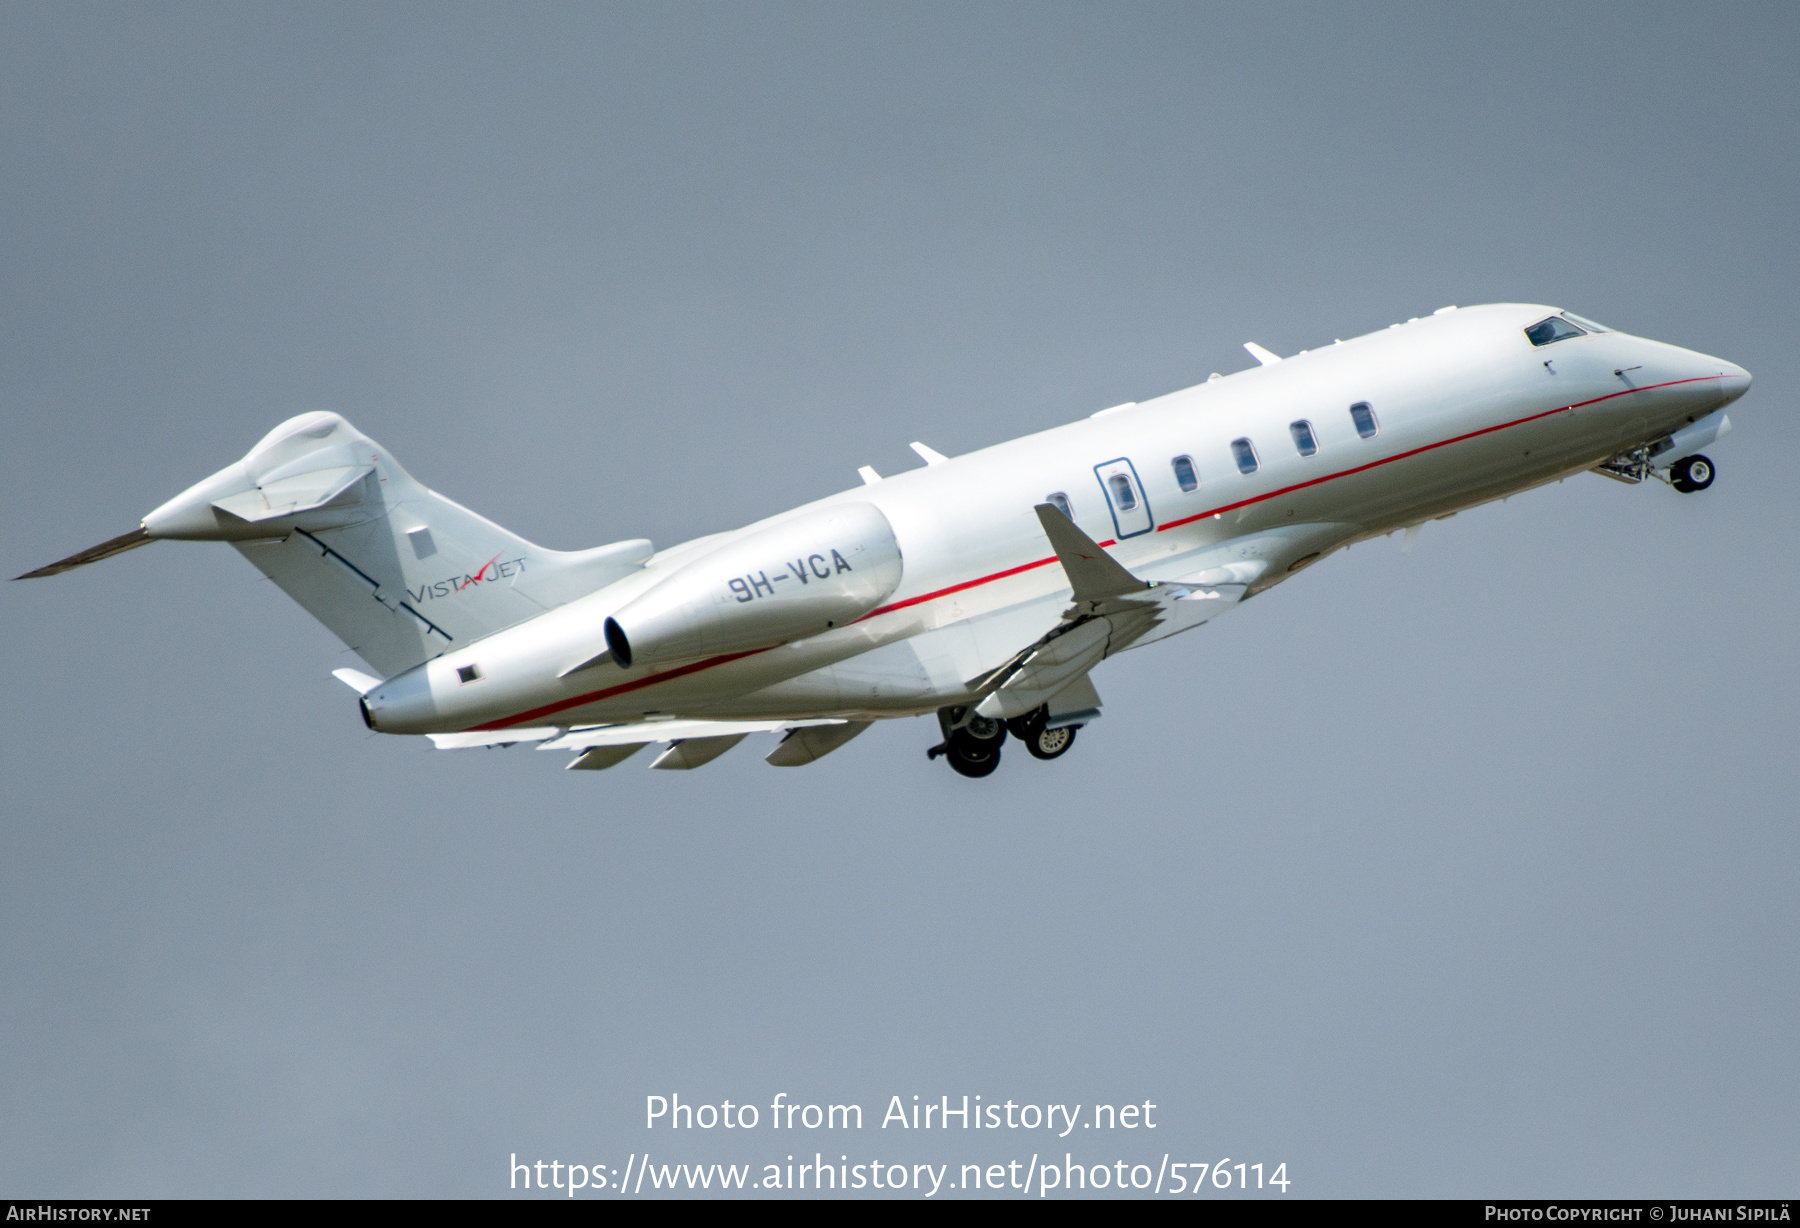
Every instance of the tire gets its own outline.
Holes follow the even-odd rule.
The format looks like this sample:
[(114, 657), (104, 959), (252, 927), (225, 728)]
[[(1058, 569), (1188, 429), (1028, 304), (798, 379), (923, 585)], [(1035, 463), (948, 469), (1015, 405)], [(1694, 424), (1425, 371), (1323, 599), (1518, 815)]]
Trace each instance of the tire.
[(1039, 729), (1034, 736), (1023, 740), (1030, 755), (1040, 760), (1050, 760), (1060, 757), (1073, 746), (1078, 730), (1077, 726), (1065, 726), (1057, 729)]
[(1078, 727), (1072, 726), (1051, 730), (1046, 728), (1048, 718), (1047, 707), (1041, 706), (1032, 712), (1008, 721), (1007, 726), (1012, 736), (1025, 745), (1028, 751), (1036, 759), (1047, 760), (1059, 757), (1072, 746)]
[(1675, 489), (1684, 493), (1694, 493), (1708, 488), (1715, 480), (1716, 470), (1709, 458), (1696, 454), (1676, 462), (1672, 467), (1671, 483)]
[(945, 747), (945, 757), (954, 771), (966, 777), (979, 778), (990, 774), (998, 767), (1001, 755), (1000, 744), (1004, 737), (1004, 728), (1000, 736), (983, 739), (968, 735), (965, 729), (957, 731), (948, 740)]

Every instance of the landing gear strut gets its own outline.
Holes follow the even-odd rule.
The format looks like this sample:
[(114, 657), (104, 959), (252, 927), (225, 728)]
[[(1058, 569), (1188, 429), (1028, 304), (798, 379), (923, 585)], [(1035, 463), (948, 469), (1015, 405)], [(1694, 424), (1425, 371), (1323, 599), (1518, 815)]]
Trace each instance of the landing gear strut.
[(1675, 489), (1684, 493), (1691, 493), (1703, 490), (1712, 484), (1716, 472), (1713, 463), (1703, 455), (1695, 454), (1676, 462), (1670, 469), (1670, 482)]

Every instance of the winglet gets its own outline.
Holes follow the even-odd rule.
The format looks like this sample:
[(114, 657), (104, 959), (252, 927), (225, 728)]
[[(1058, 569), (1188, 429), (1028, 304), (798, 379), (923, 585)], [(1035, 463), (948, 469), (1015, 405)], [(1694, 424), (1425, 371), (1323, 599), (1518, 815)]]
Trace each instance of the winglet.
[(1282, 362), (1282, 357), (1254, 342), (1246, 342), (1243, 347), (1263, 366), (1273, 365)]
[(1035, 505), (1035, 511), (1071, 585), (1075, 601), (1094, 602), (1148, 589), (1150, 584), (1137, 578), (1109, 555), (1051, 503)]

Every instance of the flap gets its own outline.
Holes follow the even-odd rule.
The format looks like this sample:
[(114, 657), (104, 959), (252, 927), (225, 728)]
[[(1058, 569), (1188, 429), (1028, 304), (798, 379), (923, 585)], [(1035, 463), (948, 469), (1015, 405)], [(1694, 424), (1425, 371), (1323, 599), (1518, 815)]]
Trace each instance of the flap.
[(1082, 677), (1106, 655), (1113, 628), (1109, 619), (1097, 618), (1054, 631), (1048, 639), (1035, 647), (1014, 672), (993, 692), (982, 699), (975, 710), (983, 716), (1005, 718), (1021, 716), (1035, 709), (1067, 687), (1075, 677)]
[(449, 750), (482, 747), (507, 746), (525, 742), (540, 741), (558, 736), (565, 731), (559, 727), (526, 727), (499, 731), (427, 734), (438, 750)]
[[(653, 742), (664, 743), (694, 739), (732, 737), (753, 733), (823, 725), (839, 725), (847, 722), (834, 718), (799, 720), (740, 721), (680, 720), (651, 721), (576, 729), (552, 741), (545, 741), (539, 750), (580, 750), (600, 746), (642, 745)], [(435, 741), (444, 736), (456, 737), (465, 735), (432, 735)]]
[(653, 769), (670, 770), (690, 770), (701, 766), (719, 757), (734, 747), (746, 737), (747, 732), (732, 735), (704, 737), (679, 741), (668, 747), (650, 765)]
[(1060, 719), (1073, 715), (1086, 716), (1091, 713), (1097, 715), (1102, 703), (1089, 675), (1082, 674), (1060, 690), (1047, 701), (1047, 712), (1053, 726)]

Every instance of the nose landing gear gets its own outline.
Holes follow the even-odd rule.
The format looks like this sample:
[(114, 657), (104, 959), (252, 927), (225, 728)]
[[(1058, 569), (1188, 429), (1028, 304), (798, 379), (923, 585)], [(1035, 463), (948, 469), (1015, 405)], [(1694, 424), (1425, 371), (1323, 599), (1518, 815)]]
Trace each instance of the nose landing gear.
[[(1656, 453), (1650, 444), (1622, 451), (1593, 469), (1595, 473), (1629, 484), (1636, 484), (1653, 477), (1667, 482), (1677, 491), (1691, 493), (1706, 489), (1712, 484), (1716, 475), (1716, 468), (1707, 456), (1695, 453), (1676, 461), (1663, 468), (1655, 459)], [(1663, 451), (1669, 450), (1665, 441)]]
[(1678, 461), (1670, 469), (1670, 483), (1678, 492), (1691, 493), (1706, 489), (1713, 483), (1716, 472), (1714, 465), (1707, 456), (1695, 454)]

